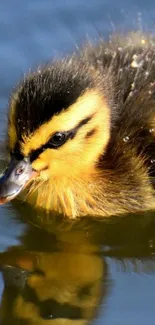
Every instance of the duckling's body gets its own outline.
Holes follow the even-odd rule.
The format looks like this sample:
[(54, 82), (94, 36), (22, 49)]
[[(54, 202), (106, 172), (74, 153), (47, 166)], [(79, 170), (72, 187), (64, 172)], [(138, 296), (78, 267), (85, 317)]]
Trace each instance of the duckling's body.
[[(132, 41), (127, 42), (114, 40), (108, 43), (102, 43), (97, 47), (90, 46), (75, 54), (59, 61), (55, 61), (49, 65), (29, 74), (17, 88), (12, 97), (10, 103), (8, 131), (8, 145), (14, 164), (7, 173), (7, 178), (13, 177), (10, 182), (16, 183), (16, 192), (4, 193), (3, 188), (4, 179), (3, 177), (0, 193), (2, 202), (11, 199), (21, 191), (21, 198), (38, 207), (73, 218), (86, 215), (97, 216), (106, 216), (155, 209), (155, 194), (154, 187), (155, 165), (155, 48), (149, 40), (143, 40), (142, 44)], [(14, 181), (14, 173), (19, 178)], [(24, 161), (24, 167), (20, 164)]]

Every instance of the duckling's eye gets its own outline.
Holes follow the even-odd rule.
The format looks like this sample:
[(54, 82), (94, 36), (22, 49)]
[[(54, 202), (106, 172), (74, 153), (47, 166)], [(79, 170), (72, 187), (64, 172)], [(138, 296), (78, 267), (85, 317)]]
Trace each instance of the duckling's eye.
[(56, 147), (58, 147), (63, 144), (66, 140), (67, 136), (65, 133), (60, 132), (56, 132), (52, 137), (49, 142), (49, 145)]

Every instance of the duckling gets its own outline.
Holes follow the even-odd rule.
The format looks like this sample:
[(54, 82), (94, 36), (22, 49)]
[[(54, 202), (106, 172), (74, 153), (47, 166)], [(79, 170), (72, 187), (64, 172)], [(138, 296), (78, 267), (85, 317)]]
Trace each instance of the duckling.
[(54, 60), (49, 64), (29, 73), (18, 85), (11, 96), (9, 107), (7, 144), (11, 159), (8, 167), (0, 181), (0, 204), (10, 201), (17, 196), (22, 200), (26, 201), (34, 207), (56, 214), (61, 214), (70, 218), (86, 216), (106, 217), (155, 209), (154, 179), (155, 175), (155, 47), (149, 38), (138, 43), (136, 38), (113, 38), (106, 42), (101, 41), (98, 45), (87, 45), (73, 54), (58, 60)]

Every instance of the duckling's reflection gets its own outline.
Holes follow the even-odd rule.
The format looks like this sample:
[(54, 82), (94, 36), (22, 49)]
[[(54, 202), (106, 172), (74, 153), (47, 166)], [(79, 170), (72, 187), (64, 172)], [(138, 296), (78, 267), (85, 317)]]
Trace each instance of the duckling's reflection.
[(102, 222), (84, 219), (80, 221), (75, 222), (63, 219), (53, 218), (49, 218), (41, 212), (37, 214), (30, 208), (23, 204), (17, 206), (16, 214), (19, 213), (19, 219), (22, 217), (32, 223), (35, 223), (39, 228), (30, 224), (26, 226), (25, 233), (21, 236), (19, 247), (13, 247), (1, 255), (0, 263), (2, 267), (5, 288), (4, 289), (0, 313), (0, 323), (3, 325), (34, 324), (38, 325), (51, 324), (58, 325), (64, 324), (68, 325), (77, 324), (81, 325), (90, 323), (97, 315), (101, 301), (105, 302), (109, 287), (109, 282), (108, 269), (105, 257), (113, 257), (118, 261), (122, 263), (123, 270), (130, 269), (131, 265), (130, 261), (134, 258), (133, 265), (135, 271), (154, 271), (155, 265), (150, 263), (154, 256), (155, 250), (154, 246), (155, 240), (155, 220), (154, 213), (149, 213), (141, 216), (133, 215), (123, 218), (113, 218)]
[(48, 232), (44, 229), (28, 225), (25, 233), (21, 238), (21, 244), (19, 247), (11, 248), (8, 252), (4, 253), (1, 259), (3, 277), (5, 285), (2, 300), (0, 317), (2, 325), (31, 324), (65, 324), (69, 325), (74, 324), (86, 324), (96, 316), (101, 301), (106, 295), (108, 285), (106, 280), (107, 270), (106, 264), (101, 255), (99, 247), (93, 240), (93, 236), (88, 233), (84, 227), (80, 229), (72, 224), (71, 230), (68, 223), (63, 226), (55, 222), (53, 225), (53, 232)]

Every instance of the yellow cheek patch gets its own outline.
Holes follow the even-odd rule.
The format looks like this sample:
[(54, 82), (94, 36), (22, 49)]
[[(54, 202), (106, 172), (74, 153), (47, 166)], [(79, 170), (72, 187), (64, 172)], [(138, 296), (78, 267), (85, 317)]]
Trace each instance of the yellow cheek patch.
[(39, 158), (37, 159), (33, 162), (32, 163), (32, 167), (36, 170), (40, 171), (44, 169), (48, 168), (48, 164), (47, 164), (46, 160)]
[(26, 157), (33, 150), (37, 149), (47, 142), (52, 135), (56, 132), (61, 131), (67, 131), (72, 129), (77, 126), (80, 121), (94, 114), (99, 109), (103, 106), (103, 97), (96, 89), (88, 91), (82, 96), (77, 100), (77, 102), (72, 105), (66, 110), (63, 111), (59, 114), (54, 116), (49, 122), (45, 123), (38, 128), (31, 137), (23, 137), (24, 143), (22, 143), (22, 152)]

